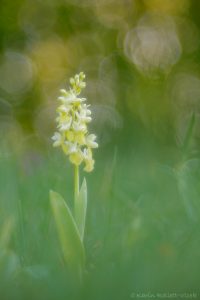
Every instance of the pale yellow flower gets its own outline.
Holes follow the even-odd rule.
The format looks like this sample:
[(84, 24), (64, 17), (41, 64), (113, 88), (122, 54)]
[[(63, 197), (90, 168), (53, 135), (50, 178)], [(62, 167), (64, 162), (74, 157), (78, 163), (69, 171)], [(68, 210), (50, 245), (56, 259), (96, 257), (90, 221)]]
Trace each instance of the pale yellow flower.
[(54, 141), (53, 145), (54, 147), (61, 146), (63, 142), (63, 138), (61, 134), (59, 132), (55, 132), (53, 137), (52, 138), (53, 142)]
[(87, 126), (92, 120), (91, 116), (91, 112), (88, 105), (85, 102), (87, 98), (78, 97), (84, 87), (85, 88), (86, 84), (84, 81), (86, 75), (82, 72), (69, 80), (71, 85), (70, 90), (60, 89), (61, 96), (58, 97), (58, 100), (62, 103), (58, 106), (57, 111), (58, 115), (56, 119), (58, 132), (56, 132), (52, 138), (53, 142), (54, 140), (53, 146), (56, 147), (60, 146), (65, 154), (69, 156), (69, 161), (78, 167), (83, 161), (85, 164), (84, 170), (88, 172), (92, 171), (94, 167), (94, 160), (92, 156), (92, 149), (98, 147), (96, 140), (96, 136), (93, 134), (89, 134)]

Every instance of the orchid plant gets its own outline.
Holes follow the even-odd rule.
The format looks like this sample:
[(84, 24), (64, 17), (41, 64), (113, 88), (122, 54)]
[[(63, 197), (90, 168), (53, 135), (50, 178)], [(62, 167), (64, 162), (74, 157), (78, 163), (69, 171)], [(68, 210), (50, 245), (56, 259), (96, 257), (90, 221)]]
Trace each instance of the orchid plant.
[(82, 71), (81, 73), (70, 79), (70, 86), (69, 90), (61, 89), (58, 99), (59, 103), (57, 110), (57, 116), (56, 121), (57, 125), (57, 129), (52, 138), (54, 147), (60, 147), (69, 160), (74, 166), (74, 211), (72, 213), (69, 207), (59, 193), (50, 190), (50, 197), (51, 205), (56, 224), (59, 237), (62, 249), (64, 260), (68, 267), (77, 272), (80, 276), (84, 268), (85, 258), (85, 253), (83, 244), (87, 206), (87, 185), (85, 177), (80, 188), (79, 185), (79, 168), (82, 163), (84, 163), (84, 170), (87, 172), (91, 172), (94, 167), (94, 162), (92, 150), (98, 147), (95, 135), (88, 132), (88, 124), (92, 121), (90, 108), (86, 103), (86, 98), (80, 97), (80, 93), (86, 86), (85, 80), (85, 75)]

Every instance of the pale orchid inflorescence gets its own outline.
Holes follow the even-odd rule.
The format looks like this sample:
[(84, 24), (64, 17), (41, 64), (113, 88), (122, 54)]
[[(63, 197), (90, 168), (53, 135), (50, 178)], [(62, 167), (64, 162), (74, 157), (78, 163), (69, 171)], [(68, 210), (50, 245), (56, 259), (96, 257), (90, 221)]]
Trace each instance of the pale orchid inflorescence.
[(55, 133), (52, 138), (54, 142), (52, 146), (58, 147), (59, 145), (67, 156), (68, 154), (70, 162), (78, 166), (84, 161), (85, 165), (84, 170), (88, 172), (92, 171), (94, 167), (94, 160), (92, 156), (92, 148), (97, 148), (96, 136), (93, 134), (89, 134), (87, 126), (92, 120), (91, 116), (91, 112), (88, 105), (85, 102), (87, 98), (80, 98), (79, 95), (86, 84), (84, 81), (86, 75), (82, 72), (69, 80), (71, 86), (69, 91), (62, 89), (60, 90), (61, 94), (58, 98), (61, 104), (58, 106), (57, 111), (58, 115), (56, 119), (58, 129)]

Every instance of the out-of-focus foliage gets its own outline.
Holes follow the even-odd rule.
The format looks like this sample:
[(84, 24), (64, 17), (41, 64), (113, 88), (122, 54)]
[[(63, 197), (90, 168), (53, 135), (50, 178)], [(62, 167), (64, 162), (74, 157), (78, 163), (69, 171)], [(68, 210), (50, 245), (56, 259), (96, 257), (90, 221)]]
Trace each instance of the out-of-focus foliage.
[[(176, 138), (180, 139), (185, 124), (184, 120), (188, 118), (191, 111), (199, 110), (199, 99), (200, 95), (199, 80), (199, 52), (200, 42), (199, 22), (197, 14), (199, 7), (198, 1), (186, 0), (166, 1), (156, 0), (106, 0), (93, 1), (81, 0), (16, 1), (7, 0), (1, 2), (0, 7), (0, 102), (2, 135), (7, 131), (7, 136), (16, 134), (22, 138), (32, 136), (37, 142), (45, 144), (52, 132), (55, 106), (59, 88), (65, 86), (69, 77), (76, 71), (84, 70), (87, 75), (88, 86), (86, 93), (93, 104), (96, 117), (96, 126), (101, 136), (102, 144), (107, 143), (116, 137), (124, 136), (132, 142), (133, 135), (128, 137), (127, 131), (148, 130), (155, 137), (171, 143), (175, 143)], [(14, 146), (16, 141), (11, 141)]]
[[(0, 6), (0, 295), (2, 299), (37, 299), (128, 299), (136, 292), (199, 292), (199, 267), (200, 173), (200, 20), (200, 1), (195, 0), (1, 0)], [(48, 199), (49, 187), (72, 199), (71, 167), (62, 155), (52, 149), (51, 137), (55, 129), (55, 112), (59, 88), (64, 88), (72, 74), (82, 71), (87, 74), (87, 84), (85, 95), (91, 104), (94, 121), (92, 125), (100, 146), (95, 155), (96, 165), (94, 173), (88, 175), (88, 216), (85, 233), (86, 261), (86, 272), (83, 286), (76, 288), (65, 270)]]

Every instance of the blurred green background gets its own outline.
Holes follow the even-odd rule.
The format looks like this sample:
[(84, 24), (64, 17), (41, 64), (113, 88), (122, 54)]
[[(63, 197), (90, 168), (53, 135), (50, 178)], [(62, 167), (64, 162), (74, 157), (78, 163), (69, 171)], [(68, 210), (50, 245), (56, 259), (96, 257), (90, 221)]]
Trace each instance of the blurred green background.
[[(138, 299), (152, 299), (151, 294), (158, 299), (169, 299), (169, 293), (176, 293), (173, 299), (178, 299), (185, 293), (194, 293), (193, 298), (200, 299), (199, 279), (200, 275), (200, 219), (200, 36), (200, 1), (195, 0), (1, 0), (0, 5), (0, 299), (93, 299)], [(69, 78), (80, 71), (85, 71), (87, 86), (84, 93), (90, 103), (93, 116), (91, 131), (97, 134), (100, 147), (95, 152), (95, 171), (87, 175), (89, 198), (85, 244), (87, 255), (87, 266), (83, 285), (79, 287), (71, 280), (63, 265), (59, 243), (52, 214), (49, 205), (49, 189), (57, 190), (72, 205), (73, 191), (72, 168), (63, 154), (52, 146), (51, 136), (55, 130), (55, 111), (59, 89), (67, 87)]]

